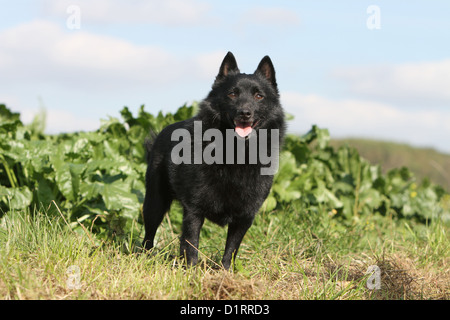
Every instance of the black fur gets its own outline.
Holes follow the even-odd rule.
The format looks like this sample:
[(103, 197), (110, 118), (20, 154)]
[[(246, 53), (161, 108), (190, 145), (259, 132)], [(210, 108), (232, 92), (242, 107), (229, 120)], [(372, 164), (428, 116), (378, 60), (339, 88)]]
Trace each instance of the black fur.
[[(146, 192), (144, 206), (145, 238), (143, 244), (146, 249), (152, 248), (156, 231), (169, 207), (173, 199), (178, 199), (184, 209), (180, 250), (180, 254), (186, 257), (188, 265), (196, 264), (198, 260), (199, 233), (205, 218), (222, 226), (228, 225), (228, 232), (222, 264), (226, 270), (230, 267), (232, 259), (236, 254), (243, 238), (259, 209), (268, 195), (273, 181), (273, 175), (261, 175), (261, 168), (265, 166), (259, 161), (255, 164), (248, 164), (248, 152), (245, 164), (216, 164), (192, 164), (173, 164), (171, 157), (172, 148), (180, 141), (171, 141), (172, 133), (177, 129), (187, 129), (193, 140), (194, 128), (194, 121), (201, 121), (203, 132), (211, 128), (219, 129), (225, 138), (226, 129), (233, 129), (238, 124), (245, 126), (253, 124), (253, 129), (257, 134), (260, 129), (279, 129), (280, 147), (285, 130), (284, 114), (279, 101), (279, 95), (273, 66), (269, 56), (263, 58), (254, 74), (241, 74), (233, 55), (230, 51), (224, 59), (210, 93), (201, 103), (198, 115), (193, 118), (170, 125), (163, 129), (153, 142), (149, 151), (146, 179)], [(246, 151), (248, 151), (248, 138), (246, 139)], [(207, 146), (209, 142), (203, 142), (203, 148)], [(268, 130), (268, 141), (270, 142), (270, 130)], [(223, 154), (225, 160), (226, 152), (224, 147)]]

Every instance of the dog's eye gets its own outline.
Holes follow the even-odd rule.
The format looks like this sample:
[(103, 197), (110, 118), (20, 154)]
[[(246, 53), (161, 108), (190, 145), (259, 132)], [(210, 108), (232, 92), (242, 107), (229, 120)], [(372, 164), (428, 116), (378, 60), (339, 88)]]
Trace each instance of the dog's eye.
[(255, 99), (257, 100), (261, 100), (265, 97), (259, 93), (256, 93), (254, 96)]
[(229, 92), (227, 96), (232, 99), (236, 98), (236, 96), (237, 96), (235, 92), (231, 91), (232, 92)]

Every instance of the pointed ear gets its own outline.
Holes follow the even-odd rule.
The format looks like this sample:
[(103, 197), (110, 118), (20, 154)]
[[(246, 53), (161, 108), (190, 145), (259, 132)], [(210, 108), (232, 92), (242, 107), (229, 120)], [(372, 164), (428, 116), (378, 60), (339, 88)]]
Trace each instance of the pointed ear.
[(219, 80), (227, 76), (232, 72), (234, 73), (238, 73), (240, 72), (238, 68), (236, 60), (234, 56), (231, 52), (228, 52), (223, 61), (220, 67), (219, 72), (215, 80)]
[(276, 89), (277, 86), (274, 67), (271, 60), (269, 56), (265, 56), (261, 61), (258, 66), (254, 74), (258, 73), (268, 80)]

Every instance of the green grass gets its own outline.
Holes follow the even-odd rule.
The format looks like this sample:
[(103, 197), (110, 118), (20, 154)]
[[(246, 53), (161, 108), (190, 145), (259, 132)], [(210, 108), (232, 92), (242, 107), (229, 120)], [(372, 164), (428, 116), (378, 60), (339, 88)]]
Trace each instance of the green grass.
[[(448, 299), (450, 290), (449, 252), (450, 246), (448, 227), (440, 223), (425, 225), (376, 215), (348, 222), (341, 221), (330, 212), (313, 213), (303, 209), (288, 208), (274, 213), (260, 213), (244, 239), (233, 272), (224, 271), (219, 266), (225, 240), (226, 230), (206, 221), (200, 240), (200, 262), (196, 267), (186, 269), (177, 257), (180, 213), (176, 209), (165, 219), (158, 232), (156, 250), (152, 255), (140, 254), (138, 244), (142, 235), (128, 235), (120, 241), (105, 242), (90, 233), (88, 224), (80, 234), (71, 230), (60, 214), (51, 215), (44, 209), (34, 212), (11, 212), (2, 217), (0, 228), (0, 296), (5, 299), (292, 299)], [(369, 290), (366, 285), (368, 276), (365, 271), (372, 264), (381, 268), (381, 290)], [(70, 266), (77, 266), (80, 275), (79, 288), (70, 288), (72, 274), (68, 272)]]

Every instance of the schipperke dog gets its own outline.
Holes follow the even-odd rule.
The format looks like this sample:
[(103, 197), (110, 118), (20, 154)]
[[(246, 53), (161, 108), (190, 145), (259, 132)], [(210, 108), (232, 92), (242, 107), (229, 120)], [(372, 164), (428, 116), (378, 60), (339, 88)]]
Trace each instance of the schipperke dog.
[(145, 228), (144, 249), (152, 249), (156, 231), (173, 200), (177, 199), (183, 208), (182, 234), (180, 240), (180, 254), (185, 257), (187, 265), (195, 265), (198, 261), (199, 234), (205, 218), (221, 226), (228, 225), (228, 231), (222, 263), (223, 267), (228, 270), (245, 234), (251, 225), (255, 216), (269, 193), (278, 164), (278, 154), (285, 131), (284, 113), (280, 104), (275, 72), (271, 59), (267, 55), (262, 59), (253, 75), (240, 73), (234, 56), (230, 51), (224, 58), (209, 95), (200, 103), (198, 114), (193, 118), (172, 124), (163, 129), (147, 148), (148, 154), (148, 168), (146, 174), (146, 192), (143, 209)]

